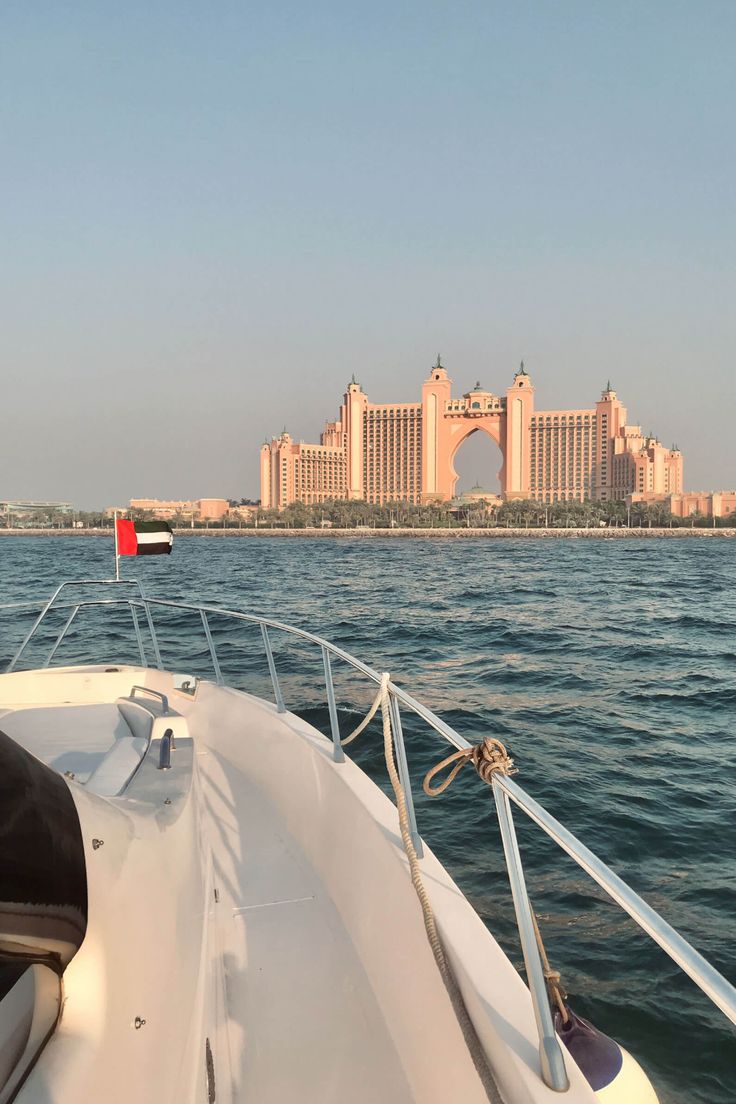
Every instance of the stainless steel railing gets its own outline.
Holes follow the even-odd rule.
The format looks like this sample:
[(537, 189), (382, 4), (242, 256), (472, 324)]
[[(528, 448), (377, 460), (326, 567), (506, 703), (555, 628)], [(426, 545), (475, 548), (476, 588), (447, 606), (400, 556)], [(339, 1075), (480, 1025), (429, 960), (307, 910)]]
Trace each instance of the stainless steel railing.
[[(494, 773), (492, 787), (538, 1034), (541, 1074), (547, 1086), (562, 1093), (568, 1086), (561, 1046), (555, 1032), (531, 916), (531, 909), (513, 817), (512, 804), (525, 813), (607, 893), (667, 954), (691, 978), (732, 1023), (736, 1024), (736, 989), (671, 926), (602, 861), (511, 778)], [(90, 607), (127, 606), (130, 611), (142, 666), (147, 666), (146, 651), (137, 612), (143, 611), (157, 668), (161, 668), (161, 657), (152, 610), (167, 608), (199, 614), (217, 684), (223, 685), (223, 674), (209, 620), (210, 614), (259, 626), (277, 711), (286, 711), (269, 630), (281, 632), (314, 645), (321, 651), (334, 760), (339, 763), (344, 760), (332, 670), (333, 659), (343, 662), (378, 686), (381, 680), (380, 673), (322, 637), (276, 620), (208, 605), (172, 601), (146, 596), (138, 580), (84, 580), (63, 582), (45, 604), (6, 669), (13, 671), (52, 608), (72, 610), (45, 659), (47, 667), (82, 610)], [(418, 856), (422, 857), (422, 843), (418, 832), (400, 711), (403, 705), (458, 750), (471, 747), (470, 743), (443, 720), (392, 681), (389, 690), (398, 769), (406, 796), (412, 835)], [(123, 586), (135, 587), (133, 596), (80, 598), (69, 601), (59, 600), (66, 588), (117, 588)], [(0, 611), (35, 608), (35, 604), (19, 603), (0, 606)]]
[(161, 704), (163, 715), (169, 714), (169, 706), (168, 697), (163, 693), (152, 688), (138, 685), (134, 685), (130, 691), (130, 698), (133, 699), (139, 694), (148, 695), (157, 699)]

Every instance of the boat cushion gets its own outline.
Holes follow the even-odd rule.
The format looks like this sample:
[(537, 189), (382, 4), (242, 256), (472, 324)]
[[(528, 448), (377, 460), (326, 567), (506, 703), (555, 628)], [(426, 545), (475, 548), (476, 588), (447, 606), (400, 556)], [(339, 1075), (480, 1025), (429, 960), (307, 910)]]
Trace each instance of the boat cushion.
[(126, 699), (119, 699), (116, 703), (118, 712), (124, 724), (124, 734), (116, 734), (115, 740), (100, 762), (91, 773), (86, 783), (86, 788), (101, 796), (116, 796), (124, 791), (143, 760), (150, 744), (154, 716), (148, 706)]
[(100, 764), (91, 774), (86, 784), (86, 788), (101, 796), (115, 796), (121, 793), (127, 786), (143, 760), (149, 745), (149, 739), (142, 736), (124, 736), (117, 739)]
[(125, 722), (130, 733), (133, 737), (144, 738), (146, 742), (150, 741), (153, 722), (156, 715), (154, 703), (146, 701), (145, 705), (126, 698), (116, 700), (116, 704), (119, 713)]

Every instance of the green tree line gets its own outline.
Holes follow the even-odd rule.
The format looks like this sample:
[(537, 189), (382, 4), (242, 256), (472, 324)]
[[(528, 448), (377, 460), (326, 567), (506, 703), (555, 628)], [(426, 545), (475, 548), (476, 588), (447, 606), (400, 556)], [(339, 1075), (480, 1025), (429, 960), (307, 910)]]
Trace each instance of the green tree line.
[[(482, 501), (467, 505), (440, 503), (419, 506), (398, 502), (375, 506), (362, 501), (332, 500), (319, 505), (307, 505), (301, 502), (293, 503), (282, 511), (259, 509), (249, 525), (297, 528), (328, 526), (338, 528), (400, 528), (515, 527), (527, 528), (652, 527), (713, 527), (713, 519), (698, 515), (685, 519), (676, 518), (660, 503), (635, 505), (628, 509), (624, 502), (568, 502), (545, 505), (533, 500), (523, 499), (501, 503), (497, 508)], [(715, 519), (717, 527), (736, 526), (736, 512), (727, 518)]]
[[(317, 506), (296, 502), (282, 511), (254, 507), (253, 516), (247, 520), (227, 518), (217, 522), (192, 521), (189, 514), (169, 518), (173, 527), (216, 528), (316, 528), (320, 527), (385, 529), (395, 527), (415, 528), (506, 527), (512, 528), (679, 527), (714, 527), (714, 519), (696, 514), (684, 519), (673, 517), (662, 503), (636, 504), (628, 509), (624, 502), (567, 502), (545, 505), (530, 499), (509, 501), (497, 506), (480, 501), (466, 505), (439, 503), (417, 506), (401, 502), (373, 505), (363, 501), (334, 499)], [(72, 513), (40, 512), (19, 516), (0, 516), (0, 527), (23, 528), (113, 528), (113, 519), (98, 511), (76, 511)], [(715, 519), (715, 527), (736, 527), (736, 511), (727, 517)], [(155, 515), (146, 510), (137, 516), (148, 519)]]

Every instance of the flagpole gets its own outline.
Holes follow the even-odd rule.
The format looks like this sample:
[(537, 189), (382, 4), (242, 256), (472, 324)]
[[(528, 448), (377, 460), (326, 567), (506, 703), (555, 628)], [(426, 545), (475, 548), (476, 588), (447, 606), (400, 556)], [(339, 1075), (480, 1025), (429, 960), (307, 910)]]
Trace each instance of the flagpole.
[(120, 582), (120, 572), (119, 561), (120, 559), (118, 549), (118, 531), (117, 529), (118, 513), (116, 509), (114, 512), (114, 522), (115, 544), (115, 561), (116, 581)]

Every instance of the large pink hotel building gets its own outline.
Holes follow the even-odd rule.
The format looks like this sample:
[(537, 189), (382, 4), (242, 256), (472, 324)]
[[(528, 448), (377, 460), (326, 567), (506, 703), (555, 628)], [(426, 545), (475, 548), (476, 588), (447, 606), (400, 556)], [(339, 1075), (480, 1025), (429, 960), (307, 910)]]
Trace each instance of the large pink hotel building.
[(535, 388), (522, 363), (503, 397), (477, 386), (459, 398), (452, 397), (452, 383), (439, 357), (423, 386), (421, 402), (372, 404), (355, 379), (348, 385), (337, 422), (328, 422), (318, 444), (296, 443), (285, 430), (261, 448), (261, 506), (282, 508), (297, 500), (311, 505), (330, 499), (362, 499), (374, 504), (396, 501), (419, 503), (451, 500), (458, 477), (452, 462), (459, 447), (468, 436), (481, 430), (498, 444), (502, 460), (499, 475), (501, 494), (505, 499), (530, 498), (546, 503), (570, 500), (620, 500), (630, 494), (665, 495), (682, 493), (683, 461), (678, 448), (665, 448), (654, 436), (642, 434), (640, 427), (627, 423), (627, 411), (609, 384), (593, 408), (539, 412), (534, 405)]

